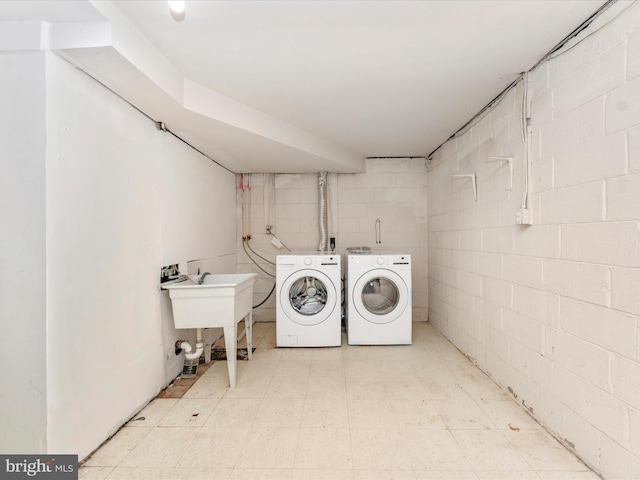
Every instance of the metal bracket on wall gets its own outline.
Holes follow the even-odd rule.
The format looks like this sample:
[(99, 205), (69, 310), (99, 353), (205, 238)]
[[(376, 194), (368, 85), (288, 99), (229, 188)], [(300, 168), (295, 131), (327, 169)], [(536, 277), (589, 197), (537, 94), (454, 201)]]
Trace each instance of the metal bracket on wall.
[(477, 184), (476, 175), (475, 173), (473, 174), (456, 174), (452, 175), (452, 178), (456, 179), (460, 179), (469, 178), (472, 180), (472, 183), (474, 195), (474, 200), (477, 201)]
[(511, 192), (513, 185), (513, 164), (514, 156), (490, 156), (486, 162), (494, 162), (498, 161), (503, 162), (508, 162), (509, 166), (509, 183), (507, 191)]

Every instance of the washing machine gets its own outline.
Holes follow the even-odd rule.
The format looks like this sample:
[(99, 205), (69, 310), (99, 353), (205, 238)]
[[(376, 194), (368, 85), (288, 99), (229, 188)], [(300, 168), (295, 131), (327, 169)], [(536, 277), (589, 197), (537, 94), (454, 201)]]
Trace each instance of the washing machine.
[(277, 296), (276, 319), (276, 343), (278, 347), (321, 347), (340, 346), (342, 337), (341, 324), (341, 268), (340, 255), (324, 254), (316, 253), (298, 253), (276, 256), (276, 288)]
[(350, 345), (395, 345), (412, 343), (412, 315), (411, 258), (408, 254), (389, 252), (365, 252), (355, 253), (348, 252), (347, 257), (346, 288), (346, 320), (347, 340)]

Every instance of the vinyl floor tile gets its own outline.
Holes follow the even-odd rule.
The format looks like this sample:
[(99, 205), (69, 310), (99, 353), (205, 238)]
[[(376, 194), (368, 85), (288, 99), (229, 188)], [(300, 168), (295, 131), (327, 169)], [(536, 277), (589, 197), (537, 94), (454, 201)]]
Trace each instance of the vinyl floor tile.
[(227, 428), (250, 428), (253, 424), (255, 418), (262, 401), (261, 399), (241, 398), (233, 398), (223, 397), (217, 404), (209, 416), (204, 426), (208, 427)]
[(175, 381), (81, 465), (78, 479), (234, 480), (595, 480), (599, 478), (535, 422), (522, 407), (478, 369), (429, 324), (413, 324), (413, 345), (391, 346), (350, 346), (344, 341), (342, 347), (312, 348), (276, 348), (274, 323), (254, 325), (254, 360), (238, 360), (237, 387), (229, 388), (226, 360), (203, 365), (195, 379)]
[(136, 428), (130, 427), (124, 427), (119, 430), (108, 442), (95, 452), (85, 461), (85, 465), (90, 466), (100, 466), (104, 467), (117, 466), (142, 440), (146, 436), (152, 431), (152, 427), (140, 427)]
[(186, 451), (189, 444), (197, 432), (189, 427), (174, 427), (168, 428), (162, 427), (158, 427), (145, 436), (138, 444), (122, 461), (118, 466), (135, 468), (139, 467), (146, 468), (155, 468), (174, 467)]
[(274, 469), (293, 468), (296, 454), (296, 450), (300, 429), (294, 428), (270, 427), (272, 428), (252, 428), (242, 448), (241, 453), (234, 468), (251, 469)]
[(353, 465), (355, 469), (390, 470), (411, 470), (412, 466), (409, 457), (408, 452), (403, 443), (399, 429), (395, 428), (351, 428), (351, 446), (353, 457)]
[(353, 467), (353, 460), (351, 444), (350, 440), (351, 436), (348, 428), (324, 427), (319, 428), (301, 428), (295, 462), (295, 468), (300, 469), (349, 469)]
[(243, 451), (246, 444), (250, 429), (248, 428), (218, 428), (202, 427), (198, 432), (192, 433), (193, 437), (192, 440), (185, 449), (176, 467), (187, 468), (233, 468)]
[(186, 398), (182, 398), (174, 405), (160, 421), (158, 425), (165, 427), (178, 427), (182, 426), (195, 427), (199, 427), (203, 426), (221, 399), (216, 398), (212, 399)]

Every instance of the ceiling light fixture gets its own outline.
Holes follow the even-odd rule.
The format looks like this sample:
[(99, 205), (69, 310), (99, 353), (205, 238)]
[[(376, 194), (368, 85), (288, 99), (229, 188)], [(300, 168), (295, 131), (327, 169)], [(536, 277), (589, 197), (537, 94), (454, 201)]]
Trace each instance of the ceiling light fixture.
[(169, 3), (169, 10), (171, 11), (171, 15), (175, 20), (180, 21), (184, 20), (184, 1), (180, 0), (169, 0), (168, 5)]
[(169, 0), (168, 2), (170, 10), (175, 13), (179, 14), (184, 12), (185, 10), (185, 2), (180, 0)]

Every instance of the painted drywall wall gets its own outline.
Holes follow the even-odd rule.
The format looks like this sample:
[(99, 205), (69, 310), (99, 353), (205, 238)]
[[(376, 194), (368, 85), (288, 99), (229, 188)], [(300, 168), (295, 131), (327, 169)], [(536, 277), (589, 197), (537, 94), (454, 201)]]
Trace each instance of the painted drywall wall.
[[(195, 152), (169, 134), (161, 134), (159, 147), (162, 154), (158, 157), (161, 167), (158, 172), (158, 201), (161, 206), (160, 211), (162, 265), (179, 264), (181, 272), (191, 274), (208, 273), (237, 273), (236, 238), (236, 210), (235, 175)], [(183, 356), (175, 357), (174, 352), (175, 335), (188, 340), (195, 346), (195, 330), (174, 330), (170, 298), (165, 291), (162, 296), (164, 348), (170, 360), (182, 362)], [(203, 332), (205, 345), (211, 345), (222, 336), (222, 328), (207, 329)], [(168, 370), (172, 376), (175, 368)]]
[[(563, 443), (604, 476), (615, 480), (640, 478), (640, 304), (638, 300), (640, 289), (640, 98), (640, 4), (621, 3), (580, 35), (585, 40), (534, 69), (529, 78), (532, 226), (516, 225), (516, 214), (523, 196), (522, 83), (494, 108), (446, 144), (434, 156), (429, 165), (429, 321), (505, 388)], [(471, 181), (453, 174), (477, 174), (477, 202), (473, 196)], [(513, 157), (513, 175), (504, 157)]]
[(47, 138), (47, 263), (48, 397), (49, 447), (50, 451), (78, 453), (82, 459), (160, 391), (179, 372), (182, 358), (174, 356), (174, 340), (193, 336), (193, 332), (174, 330), (168, 293), (159, 291), (160, 266), (178, 262), (185, 272), (188, 260), (203, 259), (212, 268), (235, 269), (235, 201), (234, 176), (171, 136), (156, 129), (154, 123), (87, 76), (54, 55), (47, 56)]
[(88, 77), (53, 55), (47, 56), (47, 243), (48, 443), (51, 451), (86, 455), (160, 389), (163, 377), (157, 268), (161, 257), (159, 199), (157, 185), (157, 159), (161, 153), (158, 140), (150, 122)]
[(0, 277), (0, 336), (2, 343), (0, 358), (0, 449), (3, 453), (44, 452), (46, 448), (46, 334), (45, 325), (46, 315), (45, 292), (46, 288), (45, 249), (45, 79), (44, 54), (36, 52), (27, 54), (0, 54), (0, 167), (0, 213), (3, 233), (0, 237), (0, 261), (3, 273)]
[[(369, 246), (374, 250), (397, 251), (412, 254), (413, 320), (426, 321), (428, 308), (427, 281), (427, 221), (426, 168), (424, 159), (408, 159), (367, 159), (365, 172), (361, 174), (328, 174), (327, 182), (328, 233), (336, 237), (336, 252), (342, 255), (348, 246)], [(266, 234), (265, 226), (271, 225), (277, 237), (292, 251), (317, 251), (320, 243), (319, 228), (318, 174), (253, 174), (238, 178), (238, 239), (251, 234), (250, 247), (273, 261), (276, 255), (288, 253), (286, 248), (277, 249), (270, 243), (273, 236)], [(255, 291), (255, 302), (262, 301), (269, 292), (275, 280), (253, 265), (239, 244), (240, 269), (259, 273)], [(275, 321), (275, 299), (273, 295), (265, 304), (253, 313), (257, 321)], [(252, 255), (267, 272), (275, 273), (273, 266)], [(380, 244), (376, 244), (376, 219), (380, 219)]]
[(2, 281), (2, 339), (11, 339), (2, 347), (2, 432), (2, 452), (31, 453), (44, 452), (77, 454), (82, 458), (96, 448), (180, 372), (182, 358), (174, 356), (174, 340), (193, 336), (193, 332), (174, 330), (168, 293), (159, 291), (160, 266), (178, 262), (185, 271), (190, 260), (197, 260), (210, 270), (235, 271), (235, 176), (155, 127), (154, 123), (83, 73), (50, 52), (2, 54), (2, 154), (2, 212), (7, 230), (16, 234), (2, 237), (3, 264), (8, 270)]

